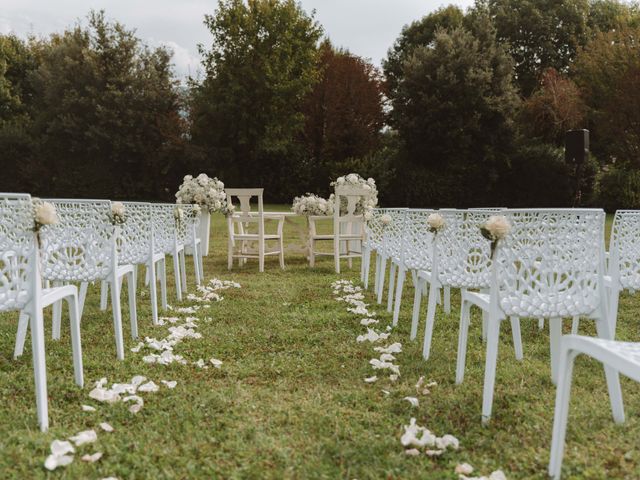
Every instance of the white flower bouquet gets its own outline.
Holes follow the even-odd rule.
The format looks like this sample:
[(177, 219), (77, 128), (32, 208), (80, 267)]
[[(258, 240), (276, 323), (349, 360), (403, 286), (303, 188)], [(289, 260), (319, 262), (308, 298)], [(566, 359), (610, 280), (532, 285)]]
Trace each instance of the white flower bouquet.
[(111, 212), (109, 216), (112, 224), (115, 225), (121, 225), (125, 223), (126, 219), (125, 207), (123, 203), (119, 202), (113, 202), (111, 206)]
[[(365, 179), (356, 173), (351, 173), (337, 178), (336, 181), (331, 183), (332, 187), (347, 185), (360, 187), (367, 192), (367, 196), (360, 199), (356, 205), (355, 214), (365, 214), (377, 206), (378, 202), (378, 193), (374, 179), (372, 178)], [(346, 198), (341, 200), (341, 214), (344, 210), (346, 214)], [(332, 194), (329, 200), (330, 204), (334, 202), (334, 194)]]
[(59, 221), (56, 209), (54, 205), (48, 202), (44, 202), (38, 198), (34, 198), (32, 202), (34, 210), (34, 229), (37, 233), (43, 225), (50, 225), (57, 224)]
[(212, 178), (202, 173), (195, 178), (190, 175), (186, 175), (176, 194), (176, 203), (196, 204), (212, 213), (225, 210), (226, 202), (226, 195), (224, 191), (224, 183), (216, 178)]
[(482, 236), (491, 242), (491, 258), (492, 260), (499, 240), (503, 240), (511, 231), (511, 225), (505, 216), (491, 216), (484, 224), (480, 226), (480, 229)]
[(333, 215), (333, 204), (332, 202), (314, 194), (307, 193), (306, 195), (294, 198), (292, 206), (292, 211), (298, 215), (311, 216), (329, 216)]

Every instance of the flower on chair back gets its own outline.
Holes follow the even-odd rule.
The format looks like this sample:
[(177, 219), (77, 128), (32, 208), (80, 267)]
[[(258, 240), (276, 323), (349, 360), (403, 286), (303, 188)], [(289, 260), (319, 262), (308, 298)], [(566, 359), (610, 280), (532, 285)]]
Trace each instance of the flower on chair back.
[(126, 220), (125, 207), (121, 202), (113, 202), (111, 206), (111, 211), (109, 216), (112, 224), (115, 225), (120, 225), (124, 224)]
[(388, 214), (384, 213), (380, 218), (381, 223), (386, 227), (388, 225), (392, 222), (392, 217)]
[(175, 218), (177, 224), (180, 225), (184, 218), (184, 211), (182, 208), (178, 207), (177, 206), (174, 210), (174, 220)]
[(433, 234), (437, 234), (445, 225), (445, 221), (443, 217), (438, 213), (431, 213), (427, 218), (427, 223), (429, 226), (429, 231)]
[[(339, 177), (335, 181), (330, 184), (332, 187), (349, 185), (362, 188), (367, 194), (363, 197), (359, 199), (354, 212), (357, 215), (365, 214), (377, 206), (378, 202), (378, 192), (376, 186), (375, 180), (372, 178), (365, 179), (356, 173), (351, 173), (347, 175)], [(346, 197), (341, 200), (341, 211), (346, 212), (347, 204)], [(329, 199), (329, 203), (334, 204), (334, 195), (332, 194)]]
[(33, 198), (34, 214), (34, 223), (35, 221), (34, 229), (37, 233), (43, 225), (50, 225), (57, 224), (59, 221), (55, 206), (48, 202), (43, 202), (41, 199)]
[(498, 241), (503, 239), (511, 232), (511, 226), (505, 216), (491, 216), (480, 228), (481, 234), (487, 239), (491, 241), (491, 260), (493, 257)]

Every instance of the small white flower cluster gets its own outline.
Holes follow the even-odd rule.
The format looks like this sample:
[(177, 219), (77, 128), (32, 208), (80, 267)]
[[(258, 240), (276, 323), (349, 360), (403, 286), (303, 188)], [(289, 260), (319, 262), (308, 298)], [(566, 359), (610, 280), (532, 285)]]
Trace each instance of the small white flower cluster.
[(441, 437), (438, 437), (426, 428), (418, 425), (415, 418), (410, 418), (410, 424), (404, 427), (404, 432), (400, 439), (401, 443), (405, 448), (412, 447), (404, 452), (412, 457), (420, 454), (420, 449), (426, 447), (425, 453), (429, 456), (438, 456), (442, 454), (449, 448), (457, 451), (459, 447), (459, 442), (457, 438), (452, 435), (447, 434)]
[(511, 226), (505, 216), (491, 216), (480, 228), (484, 237), (493, 242), (504, 239), (511, 231)]
[(55, 206), (49, 202), (45, 202), (38, 198), (33, 198), (32, 201), (34, 217), (34, 231), (39, 231), (42, 226), (57, 224), (59, 221)]
[(467, 476), (472, 473), (474, 469), (470, 464), (466, 463), (456, 465), (455, 472), (458, 476), (459, 480), (506, 480), (506, 476), (501, 470), (497, 470), (491, 473), (489, 476), (471, 477)]
[(298, 215), (311, 216), (331, 216), (334, 212), (334, 202), (328, 200), (313, 194), (307, 193), (306, 195), (294, 198), (292, 206), (292, 211)]
[(111, 211), (109, 217), (113, 225), (121, 225), (125, 223), (126, 219), (126, 210), (124, 204), (120, 202), (113, 202), (111, 205)]
[[(378, 205), (378, 193), (375, 180), (372, 178), (365, 179), (356, 173), (350, 173), (350, 174), (336, 178), (336, 181), (331, 183), (332, 187), (348, 185), (360, 187), (367, 192), (367, 196), (359, 200), (356, 206), (354, 214), (365, 214), (365, 220), (371, 220), (371, 211)], [(342, 199), (341, 204), (341, 212), (346, 211), (346, 199)], [(335, 202), (333, 193), (329, 198), (329, 202), (333, 204)]]
[(190, 175), (186, 175), (176, 194), (176, 203), (196, 204), (206, 209), (211, 213), (220, 211), (224, 212), (227, 208), (226, 195), (224, 191), (224, 183), (216, 178), (211, 178), (207, 175), (202, 173), (195, 178)]
[(431, 213), (427, 218), (427, 223), (429, 226), (429, 231), (435, 234), (439, 232), (445, 225), (445, 221), (443, 217), (438, 213)]

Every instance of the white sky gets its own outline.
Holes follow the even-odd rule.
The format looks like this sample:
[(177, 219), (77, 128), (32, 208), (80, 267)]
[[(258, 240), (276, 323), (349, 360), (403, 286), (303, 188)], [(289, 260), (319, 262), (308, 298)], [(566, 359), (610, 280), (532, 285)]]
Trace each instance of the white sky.
[[(44, 35), (59, 31), (85, 17), (91, 9), (104, 9), (108, 18), (118, 20), (130, 29), (136, 29), (138, 36), (152, 46), (163, 44), (173, 48), (175, 70), (180, 77), (197, 74), (200, 62), (197, 47), (198, 43), (208, 44), (210, 36), (203, 24), (203, 14), (215, 12), (217, 0), (0, 0), (0, 33), (15, 33), (21, 36), (29, 34)], [(404, 25), (444, 5), (452, 3), (466, 8), (472, 4), (472, 0), (299, 0), (306, 12), (316, 9), (316, 19), (323, 25), (325, 32), (336, 46), (347, 48), (353, 53), (370, 59), (378, 66)]]

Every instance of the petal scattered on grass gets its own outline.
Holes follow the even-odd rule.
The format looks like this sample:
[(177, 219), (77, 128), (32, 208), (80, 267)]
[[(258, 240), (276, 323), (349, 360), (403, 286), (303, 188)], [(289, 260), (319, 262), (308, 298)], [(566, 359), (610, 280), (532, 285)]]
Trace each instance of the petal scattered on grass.
[(52, 471), (59, 467), (69, 465), (73, 460), (73, 456), (68, 455), (64, 455), (58, 456), (53, 454), (48, 456), (44, 463), (44, 467), (48, 470)]
[(93, 463), (94, 463), (100, 459), (103, 455), (103, 453), (101, 452), (97, 452), (93, 454), (86, 454), (81, 457), (82, 460), (86, 462)]
[(68, 453), (74, 453), (74, 448), (72, 444), (68, 441), (55, 440), (51, 443), (50, 448), (52, 455), (60, 456), (64, 455)]
[(413, 407), (417, 407), (419, 406), (419, 402), (418, 398), (414, 397), (404, 397), (403, 400), (405, 400), (409, 402)]
[(100, 428), (106, 432), (113, 432), (114, 430), (114, 429), (109, 423), (103, 422), (101, 423), (100, 424)]
[(162, 382), (167, 388), (172, 389), (176, 387), (177, 383), (177, 381), (173, 381), (161, 380), (161, 384)]
[(76, 446), (80, 446), (87, 443), (92, 443), (97, 441), (97, 435), (94, 429), (80, 432), (74, 436), (68, 437)]
[(373, 383), (377, 381), (378, 379), (378, 377), (374, 375), (375, 376), (368, 377), (363, 380), (367, 383)]
[(82, 410), (86, 412), (95, 412), (96, 410), (96, 408), (88, 405), (82, 405)]

